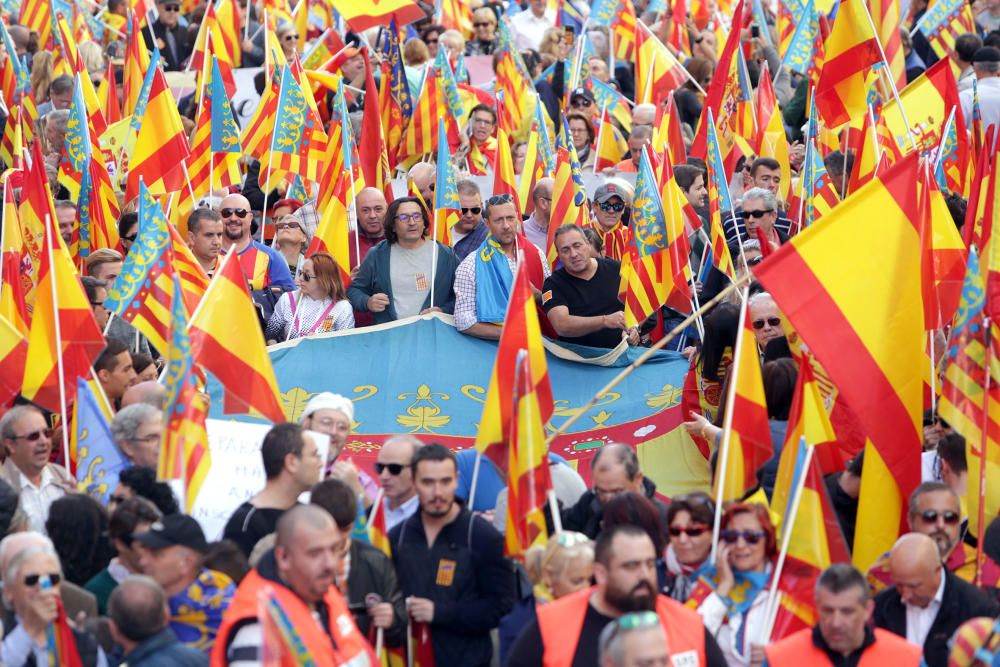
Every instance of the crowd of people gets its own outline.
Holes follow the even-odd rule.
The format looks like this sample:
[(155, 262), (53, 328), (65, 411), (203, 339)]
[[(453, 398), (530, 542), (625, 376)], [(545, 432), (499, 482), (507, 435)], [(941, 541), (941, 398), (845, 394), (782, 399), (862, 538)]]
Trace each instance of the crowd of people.
[[(116, 245), (76, 256), (81, 286), (106, 343), (93, 365), (93, 379), (111, 409), (110, 436), (126, 463), (115, 485), (98, 499), (84, 492), (57, 442), (71, 419), (19, 398), (0, 412), (1, 665), (161, 666), (346, 665), (709, 667), (918, 665), (966, 667), (1000, 665), (1000, 518), (986, 516), (984, 530), (970, 530), (966, 498), (978, 490), (969, 478), (965, 439), (930, 409), (923, 420), (922, 482), (908, 499), (905, 533), (874, 563), (833, 562), (817, 572), (798, 631), (772, 636), (782, 519), (770, 509), (797, 382), (789, 322), (758, 281), (722, 300), (671, 346), (690, 362), (683, 396), (684, 430), (704, 455), (706, 475), (714, 476), (725, 429), (725, 401), (744, 299), (758, 350), (774, 455), (756, 471), (757, 487), (720, 506), (708, 489), (671, 497), (659, 492), (631, 442), (605, 442), (578, 466), (549, 454), (554, 497), (545, 510), (547, 540), (521, 554), (506, 553), (508, 473), (471, 449), (458, 451), (409, 433), (391, 434), (380, 444), (372, 474), (342, 455), (357, 423), (353, 401), (327, 390), (312, 396), (296, 423), (274, 423), (260, 445), (264, 486), (235, 508), (220, 535), (208, 535), (157, 474), (166, 424), (163, 355), (141, 330), (105, 305), (142, 233), (135, 202), (121, 201)], [(403, 29), (403, 84), (416, 101), (441, 49), (456, 70), (480, 56), (496, 64), (512, 48), (530, 80), (542, 124), (561, 129), (583, 172), (596, 179), (578, 220), (560, 220), (556, 179), (533, 176), (531, 141), (516, 127), (509, 149), (515, 177), (531, 179), (525, 196), (487, 192), (483, 186), (498, 168), (502, 100), (489, 80), (464, 108), (459, 146), (448, 155), (456, 180), (458, 218), (446, 236), (434, 233), (439, 165), (422, 155), (399, 161), (396, 175), (407, 196), (367, 184), (350, 201), (349, 259), (310, 250), (323, 216), (315, 197), (285, 181), (268, 191), (269, 167), (246, 155), (244, 183), (208, 193), (183, 219), (184, 243), (209, 279), (235, 253), (259, 315), (260, 336), (269, 345), (439, 312), (464, 336), (500, 340), (516, 274), (525, 271), (546, 337), (601, 350), (650, 345), (690, 312), (662, 305), (636, 326), (627, 324), (622, 268), (635, 254), (636, 177), (669, 108), (678, 120), (686, 159), (671, 168), (686, 212), (693, 308), (720, 294), (731, 280), (710, 258), (726, 244), (738, 281), (799, 232), (802, 220), (785, 195), (803, 176), (810, 77), (782, 64), (773, 3), (754, 3), (754, 24), (740, 31), (749, 87), (770, 76), (791, 159), (745, 153), (723, 180), (731, 210), (716, 210), (724, 238), (713, 240), (710, 166), (690, 154), (730, 18), (712, 1), (677, 25), (672, 3), (620, 1), (682, 62), (687, 82), (654, 103), (631, 104), (637, 95), (636, 62), (615, 57), (615, 28), (585, 18), (597, 10), (575, 0), (413, 4), (425, 15)], [(349, 92), (347, 124), (358, 144), (369, 129), (365, 100), (379, 77), (386, 26), (363, 30), (282, 19), (281, 2), (227, 1), (239, 26), (242, 67), (268, 67), (278, 53), (293, 62), (334, 32), (343, 45), (324, 66)], [(19, 62), (38, 110), (34, 139), (44, 160), (57, 232), (68, 249), (80, 248), (81, 213), (63, 178), (76, 82), (58, 53), (3, 3), (6, 33), (0, 63)], [(974, 1), (975, 32), (955, 36), (950, 55), (966, 126), (1000, 124), (1000, 1)], [(187, 69), (209, 16), (207, 2), (154, 1), (141, 34), (168, 73)], [(73, 3), (105, 34), (75, 46), (95, 88), (109, 75), (121, 86), (125, 30), (134, 3), (110, 0), (99, 8)], [(858, 451), (823, 484), (848, 551), (854, 547), (864, 454)], [(919, 77), (941, 57), (917, 26), (928, 10), (927, 0), (913, 0), (902, 11), (901, 40), (907, 82)], [(856, 155), (846, 145), (821, 157), (837, 200), (848, 197)], [(610, 116), (594, 90), (604, 86), (629, 102), (627, 117)], [(193, 135), (198, 107), (188, 95), (177, 102), (184, 130)], [(952, 192), (946, 202), (959, 228), (965, 221), (966, 199)], [(453, 26), (440, 4), (461, 5), (468, 23)], [(611, 133), (619, 154), (609, 163), (598, 138)], [(326, 122), (335, 96), (320, 90), (315, 99)], [(580, 29), (568, 28), (565, 17), (579, 15)], [(313, 436), (329, 437), (327, 456)], [(4, 201), (4, 234), (12, 226)]]

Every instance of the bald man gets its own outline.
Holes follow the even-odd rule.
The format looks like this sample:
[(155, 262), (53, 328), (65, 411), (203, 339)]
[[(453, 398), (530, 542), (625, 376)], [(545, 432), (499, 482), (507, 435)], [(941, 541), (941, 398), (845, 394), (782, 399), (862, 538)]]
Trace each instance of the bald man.
[(433, 188), (436, 176), (436, 171), (435, 166), (427, 162), (418, 162), (411, 167), (408, 173), (408, 180), (410, 184), (410, 190), (418, 192), (429, 208), (433, 208), (434, 200), (434, 190)]
[(532, 200), (534, 207), (532, 214), (523, 224), (524, 234), (532, 244), (544, 251), (548, 249), (548, 231), (552, 206), (552, 194), (554, 186), (554, 179), (547, 177), (538, 180), (532, 192)]
[(123, 395), (120, 407), (124, 408), (137, 403), (144, 403), (158, 408), (163, 410), (167, 394), (166, 389), (163, 385), (156, 381), (151, 380), (138, 383), (128, 388)]
[(356, 195), (356, 207), (358, 230), (351, 233), (350, 246), (351, 270), (360, 265), (369, 250), (385, 238), (384, 221), (388, 206), (384, 193), (372, 187), (365, 187)]
[(926, 663), (930, 666), (947, 664), (949, 650), (948, 642), (960, 625), (969, 619), (981, 616), (995, 617), (1000, 611), (1000, 607), (982, 592), (945, 569), (941, 562), (938, 546), (932, 538), (920, 533), (910, 533), (900, 537), (888, 558), (893, 586), (876, 595), (874, 618), (876, 627), (888, 630), (923, 648)]
[(224, 235), (223, 242), (224, 254), (234, 250), (237, 254), (244, 274), (248, 280), (251, 290), (260, 290), (273, 286), (292, 291), (295, 287), (287, 262), (279, 252), (252, 239), (251, 230), (253, 215), (248, 198), (239, 194), (229, 194), (220, 203), (219, 211), (223, 224)]

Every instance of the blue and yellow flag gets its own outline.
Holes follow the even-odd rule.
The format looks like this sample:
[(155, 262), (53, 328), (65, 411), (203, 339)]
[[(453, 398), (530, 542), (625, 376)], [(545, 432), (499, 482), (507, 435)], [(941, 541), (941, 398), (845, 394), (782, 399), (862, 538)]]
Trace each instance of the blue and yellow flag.
[(455, 176), (449, 161), (449, 151), (444, 118), (439, 118), (438, 129), (438, 150), (435, 187), (434, 216), (434, 239), (446, 245), (450, 245), (451, 241), (450, 228), (458, 221), (460, 210)]
[(74, 201), (78, 200), (80, 193), (83, 174), (87, 169), (92, 150), (87, 110), (83, 96), (80, 75), (77, 74), (74, 92), (70, 108), (62, 154), (59, 167), (59, 183), (66, 187), (70, 194), (70, 199)]
[(96, 396), (89, 383), (81, 378), (77, 378), (77, 397), (74, 409), (74, 436), (76, 444), (76, 476), (80, 490), (95, 498), (103, 505), (107, 505), (110, 495), (117, 486), (119, 473), (130, 466), (130, 462), (119, 449), (111, 433), (107, 406)]
[(217, 59), (213, 56), (211, 87), (211, 152), (216, 153), (243, 153), (240, 143), (239, 128), (235, 122), (228, 94), (225, 89), (223, 77)]

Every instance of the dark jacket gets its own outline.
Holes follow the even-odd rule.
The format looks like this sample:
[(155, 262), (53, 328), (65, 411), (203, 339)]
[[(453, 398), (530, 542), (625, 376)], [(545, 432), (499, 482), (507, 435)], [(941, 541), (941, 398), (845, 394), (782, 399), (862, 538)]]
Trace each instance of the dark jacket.
[[(982, 592), (947, 570), (943, 570), (946, 579), (940, 608), (924, 643), (924, 659), (929, 667), (944, 667), (948, 661), (949, 649), (948, 642), (960, 625), (970, 619), (983, 616), (994, 617), (1000, 612), (1000, 608)], [(906, 609), (896, 589), (893, 585), (875, 596), (874, 622), (876, 627), (882, 628), (906, 638)]]
[[(241, 193), (246, 197), (250, 204), (252, 210), (258, 211), (262, 211), (265, 204), (265, 196), (262, 188), (259, 183), (260, 173), (262, 166), (259, 160), (250, 160), (247, 167), (247, 176)], [(268, 195), (266, 201), (269, 206), (278, 201), (282, 198), (275, 187), (273, 187)], [(272, 175), (272, 186), (279, 184), (281, 179), (276, 178)]]
[[(562, 525), (563, 530), (581, 532), (591, 539), (595, 539), (601, 528), (602, 508), (597, 496), (593, 489), (588, 489), (572, 507), (561, 510)], [(643, 477), (642, 484), (642, 493), (653, 502), (660, 514), (663, 531), (666, 531), (666, 506), (655, 497), (656, 485), (649, 477)]]
[(366, 611), (367, 605), (366, 600), (369, 595), (377, 595), (381, 602), (389, 602), (393, 604), (395, 613), (393, 626), (386, 630), (384, 637), (387, 646), (401, 646), (405, 640), (407, 614), (404, 601), (391, 560), (377, 548), (368, 543), (352, 539), (350, 550), (350, 568), (348, 576), (348, 604), (359, 630), (367, 637), (371, 625), (370, 618)]
[[(169, 29), (157, 19), (151, 26), (161, 53), (162, 60), (165, 71), (179, 71), (183, 69), (193, 50), (193, 43), (188, 30), (178, 24), (173, 29)], [(147, 47), (151, 52), (153, 45), (148, 30), (143, 30), (142, 34)], [(175, 44), (176, 53), (172, 53), (168, 45), (167, 34), (168, 30), (172, 34)]]
[(145, 640), (138, 645), (129, 653), (124, 656), (123, 663), (131, 667), (206, 667), (209, 663), (207, 654), (180, 643), (173, 633), (168, 627)]
[[(354, 310), (360, 312), (369, 312), (367, 302), (370, 296), (379, 293), (387, 294), (390, 301), (386, 309), (379, 313), (373, 313), (374, 324), (389, 323), (398, 319), (394, 303), (391, 283), (390, 262), (390, 244), (386, 241), (382, 241), (368, 252), (348, 290), (348, 297)], [(454, 253), (451, 248), (438, 243), (437, 264), (433, 288), (434, 306), (449, 314), (453, 313), (455, 301), (454, 284), (455, 272), (458, 264)], [(430, 292), (421, 309), (429, 308), (431, 304)]]
[(404, 597), (412, 596), (430, 599), (434, 604), (434, 617), (430, 627), (436, 665), (462, 665), (466, 667), (485, 667), (490, 665), (493, 652), (490, 631), (498, 626), (499, 619), (512, 609), (514, 594), (514, 578), (512, 566), (503, 556), (503, 538), (489, 523), (462, 507), (456, 519), (442, 528), (433, 545), (428, 547), (420, 512), (415, 514), (389, 531), (393, 558)]

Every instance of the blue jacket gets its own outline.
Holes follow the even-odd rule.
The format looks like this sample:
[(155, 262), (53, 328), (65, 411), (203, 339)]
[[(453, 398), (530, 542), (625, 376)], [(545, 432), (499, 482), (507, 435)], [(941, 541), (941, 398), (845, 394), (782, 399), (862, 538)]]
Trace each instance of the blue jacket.
[(130, 667), (207, 667), (209, 663), (207, 654), (180, 643), (171, 630), (166, 628), (155, 635), (145, 640), (134, 648), (131, 652), (124, 656), (124, 662)]
[[(389, 296), (390, 301), (388, 307), (380, 313), (373, 313), (375, 324), (387, 323), (399, 319), (395, 309), (391, 284), (390, 261), (390, 244), (384, 240), (368, 252), (348, 290), (348, 298), (354, 310), (358, 312), (369, 312), (367, 301), (374, 294), (383, 293)], [(455, 301), (454, 284), (455, 273), (458, 263), (451, 248), (438, 243), (437, 266), (433, 289), (434, 305), (449, 314), (453, 313)], [(429, 308), (431, 300), (429, 294), (421, 309)]]

